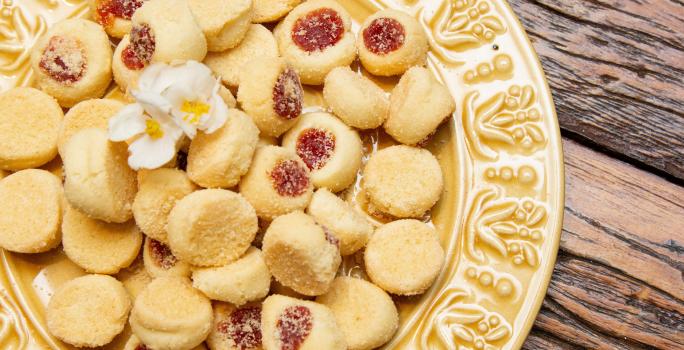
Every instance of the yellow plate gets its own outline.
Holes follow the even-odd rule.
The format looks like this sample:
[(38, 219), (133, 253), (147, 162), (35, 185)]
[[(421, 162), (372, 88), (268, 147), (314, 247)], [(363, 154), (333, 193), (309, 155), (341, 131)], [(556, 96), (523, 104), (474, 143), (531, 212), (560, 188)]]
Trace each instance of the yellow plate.
[[(543, 300), (557, 253), (562, 220), (564, 184), (560, 135), (552, 99), (540, 64), (521, 26), (505, 0), (341, 0), (353, 15), (356, 25), (377, 9), (387, 7), (399, 8), (418, 17), (431, 41), (429, 67), (449, 88), (457, 102), (457, 111), (448, 125), (443, 126), (428, 147), (438, 156), (446, 176), (446, 192), (432, 213), (432, 221), (440, 233), (448, 254), (447, 264), (434, 286), (421, 297), (397, 298), (402, 320), (398, 334), (385, 348), (428, 349), (517, 349), (522, 345)], [(28, 255), (1, 252), (0, 345), (3, 349), (70, 348), (48, 335), (43, 310), (55, 287), (84, 272), (68, 261), (59, 249), (46, 254)], [(32, 84), (27, 53), (38, 37), (53, 23), (63, 18), (88, 15), (87, 0), (2, 0), (0, 23), (0, 87), (5, 90), (13, 86)], [(306, 104), (321, 104), (320, 90), (308, 88)], [(349, 274), (363, 274), (353, 258), (345, 260), (344, 271)], [(134, 288), (141, 280), (127, 270), (121, 277)], [(122, 335), (106, 348), (121, 349), (127, 335)], [(392, 79), (375, 79), (389, 90), (396, 81)], [(364, 207), (356, 190), (350, 198)], [(59, 173), (61, 164), (54, 162), (48, 168)], [(378, 140), (373, 134), (365, 136), (371, 141)]]

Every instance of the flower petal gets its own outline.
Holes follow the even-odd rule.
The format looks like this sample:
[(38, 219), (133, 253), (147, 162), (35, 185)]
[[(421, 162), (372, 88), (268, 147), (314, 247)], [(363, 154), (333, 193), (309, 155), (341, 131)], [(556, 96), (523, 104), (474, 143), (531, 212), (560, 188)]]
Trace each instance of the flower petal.
[(176, 78), (175, 74), (169, 74), (173, 68), (167, 64), (161, 63), (156, 63), (149, 66), (143, 71), (138, 80), (138, 91), (147, 91), (161, 94), (164, 90), (170, 86), (175, 82)]
[(110, 140), (117, 142), (126, 140), (145, 131), (146, 125), (145, 123), (144, 110), (142, 106), (136, 103), (137, 104), (130, 104), (121, 109), (120, 111), (109, 120), (108, 125), (109, 136)]
[(149, 136), (145, 134), (129, 146), (130, 155), (128, 159), (128, 163), (131, 168), (135, 170), (144, 169), (155, 169), (164, 165), (175, 157), (177, 152), (176, 147), (176, 140), (166, 135), (158, 139), (153, 139)]
[(228, 118), (229, 109), (221, 97), (215, 92), (210, 101), (211, 105), (210, 116), (200, 127), (205, 133), (210, 134), (221, 128), (226, 122)]

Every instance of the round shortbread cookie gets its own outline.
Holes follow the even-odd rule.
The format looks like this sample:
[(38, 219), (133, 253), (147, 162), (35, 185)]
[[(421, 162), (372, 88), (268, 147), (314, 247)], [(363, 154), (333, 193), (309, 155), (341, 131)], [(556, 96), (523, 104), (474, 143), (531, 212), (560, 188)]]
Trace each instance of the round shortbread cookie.
[[(142, 343), (138, 337), (133, 334), (129, 337), (129, 338), (125, 345), (123, 350), (150, 350), (150, 349), (147, 345)], [(206, 347), (203, 343), (191, 349), (192, 350), (206, 350)]]
[(40, 167), (57, 156), (57, 144), (60, 125), (64, 117), (62, 110), (54, 98), (37, 89), (22, 87), (11, 89), (0, 94), (0, 103), (3, 107), (3, 111), (0, 115), (0, 170), (9, 170), (14, 171), (29, 168)]
[(143, 260), (145, 269), (150, 276), (157, 277), (166, 277), (170, 276), (187, 277), (191, 276), (191, 266), (187, 263), (178, 259), (173, 253), (168, 245), (162, 242), (156, 240), (150, 237), (146, 237), (143, 252)]
[(385, 224), (376, 230), (365, 249), (364, 259), (366, 271), (373, 283), (391, 293), (401, 295), (411, 295), (422, 294), (431, 286), (437, 277), (444, 263), (445, 254), (436, 231), (431, 227), (420, 221), (412, 219), (404, 219)]
[(315, 192), (307, 209), (307, 213), (313, 217), (317, 223), (329, 231), (339, 242), (340, 252), (343, 257), (354, 253), (365, 246), (369, 239), (373, 231), (373, 227), (363, 215), (355, 210), (352, 206), (325, 188), (321, 188)]
[(142, 6), (145, 0), (89, 0), (90, 10), (92, 16), (95, 21), (103, 26), (106, 32), (111, 36), (117, 38), (121, 38), (131, 30), (131, 18), (135, 11)]
[(44, 91), (57, 99), (60, 105), (64, 107), (70, 107), (83, 100), (101, 97), (105, 92), (111, 80), (112, 51), (108, 37), (103, 28), (95, 22), (82, 19), (67, 19), (54, 24), (34, 45), (31, 52), (31, 64), (37, 80), (37, 85)]
[(231, 87), (237, 87), (239, 84), (239, 76), (245, 64), (261, 57), (274, 58), (278, 57), (278, 47), (275, 39), (272, 33), (262, 25), (258, 24), (252, 24), (243, 39), (237, 47), (220, 52), (209, 53), (203, 62), (218, 76), (221, 77), (223, 83)]
[(131, 301), (123, 285), (113, 277), (104, 275), (86, 275), (72, 280), (59, 287), (49, 301), (46, 312), (48, 330), (52, 335), (69, 344), (79, 347), (95, 347), (105, 345), (112, 341), (115, 336), (122, 332), (126, 322), (131, 305)]
[(271, 280), (271, 275), (264, 260), (263, 253), (258, 249), (254, 247), (250, 247), (242, 257), (236, 261), (224, 266), (219, 267), (199, 268), (194, 269), (192, 273), (193, 286), (201, 291), (207, 296), (213, 300), (217, 300), (229, 302), (239, 307), (250, 301), (255, 301), (264, 298), (269, 292)]
[(248, 30), (251, 24), (252, 16), (252, 0), (236, 0), (232, 1), (212, 0), (189, 0), (189, 5), (203, 32), (207, 40), (208, 50), (212, 52), (220, 52), (235, 47), (242, 41)]
[(369, 79), (360, 74), (354, 72), (348, 67), (339, 67), (334, 69), (326, 76), (323, 94), (326, 102), (330, 107), (335, 115), (337, 116), (348, 125), (360, 129), (373, 129), (379, 127), (387, 119), (389, 108), (389, 99), (384, 91)]
[(454, 100), (446, 87), (439, 83), (428, 69), (420, 67), (413, 67), (404, 74), (391, 94), (389, 115), (384, 124), (384, 130), (396, 140), (404, 144), (413, 145), (425, 142), (435, 133), (437, 128), (445, 119), (449, 118), (456, 108)]
[(261, 317), (261, 313), (262, 309), (260, 304), (251, 304), (238, 308), (228, 303), (220, 302), (213, 302), (214, 321), (212, 330), (206, 341), (208, 346), (212, 350), (262, 350)]
[(325, 232), (321, 226), (317, 225), (313, 218), (300, 211), (278, 217), (270, 225), (264, 237), (262, 247), (266, 263), (276, 280), (297, 292), (309, 296), (314, 296), (326, 293), (334, 278), (341, 261), (336, 239)]
[(425, 64), (428, 50), (428, 40), (421, 26), (414, 17), (398, 10), (388, 9), (377, 12), (366, 18), (358, 33), (357, 44), (360, 60), (364, 68), (374, 75), (389, 76), (401, 74), (411, 67)]
[(282, 143), (283, 147), (295, 152), (304, 162), (311, 172), (311, 180), (316, 188), (324, 187), (334, 192), (338, 192), (348, 187), (353, 183), (362, 164), (363, 144), (357, 132), (327, 112), (314, 112), (302, 115), (297, 124), (284, 135)]
[(256, 125), (264, 136), (278, 137), (294, 125), (302, 110), (303, 96), (303, 90), (297, 73), (280, 58), (270, 58), (259, 58), (245, 64), (240, 74), (240, 84), (237, 95), (241, 107), (253, 118)]
[(242, 179), (239, 186), (240, 192), (252, 205), (260, 218), (270, 220), (296, 210), (304, 210), (309, 203), (312, 195), (313, 189), (309, 171), (305, 163), (293, 152), (277, 146), (265, 146), (257, 148), (251, 167), (248, 172)]
[(143, 176), (138, 176), (139, 187), (132, 206), (133, 215), (137, 224), (146, 235), (157, 240), (164, 242), (168, 242), (166, 227), (168, 222), (168, 215), (175, 205), (177, 201), (199, 188), (193, 183), (192, 183), (184, 171), (178, 169), (162, 168), (146, 171)]
[(337, 324), (344, 334), (349, 350), (371, 350), (381, 346), (390, 340), (398, 328), (399, 321), (397, 308), (389, 295), (380, 288), (371, 283), (361, 279), (350, 277), (338, 277), (334, 281), (329, 292), (317, 298), (316, 301), (330, 308), (335, 317)]
[(203, 187), (210, 188), (228, 188), (236, 186), (241, 178), (249, 170), (259, 137), (259, 130), (248, 114), (236, 109), (231, 109), (226, 123), (221, 128), (210, 134), (199, 132), (191, 143), (187, 160), (187, 166), (188, 176), (196, 183)]
[(286, 15), (296, 6), (300, 4), (303, 0), (254, 0), (254, 13), (252, 21), (255, 23), (262, 23), (273, 22), (278, 20)]
[(109, 99), (91, 99), (79, 103), (72, 107), (65, 115), (59, 131), (58, 142), (58, 149), (62, 155), (62, 150), (67, 140), (77, 132), (84, 129), (91, 128), (96, 128), (108, 130), (108, 123), (109, 119), (120, 111), (125, 105), (120, 101)]
[(47, 251), (59, 245), (62, 235), (60, 228), (64, 203), (63, 191), (60, 179), (45, 170), (33, 169), (19, 171), (8, 176), (0, 181), (0, 243), (0, 247), (10, 251), (22, 253), (37, 253)]
[(90, 273), (113, 274), (128, 266), (135, 260), (142, 245), (142, 235), (133, 221), (119, 224), (105, 222), (90, 218), (72, 207), (67, 205), (62, 224), (62, 242), (64, 251), (70, 260)]
[(295, 7), (278, 26), (274, 32), (280, 52), (287, 62), (299, 73), (302, 83), (313, 85), (318, 85), (322, 84), (327, 74), (336, 67), (351, 65), (356, 57), (355, 39), (351, 29), (351, 17), (344, 7), (332, 0), (309, 0)]
[(174, 254), (180, 259), (197, 266), (223, 266), (236, 260), (247, 251), (256, 234), (258, 227), (258, 220), (254, 209), (242, 195), (231, 191), (218, 189), (207, 189), (194, 192), (180, 200), (170, 213), (167, 226), (168, 232), (169, 244)]
[(443, 175), (437, 159), (427, 150), (419, 148), (401, 145), (397, 145), (380, 150), (372, 155), (366, 165), (363, 173), (364, 177), (362, 185), (371, 203), (383, 212), (400, 218), (411, 217), (419, 217), (435, 205), (441, 196), (443, 189)]
[(136, 68), (132, 69), (127, 67), (127, 66), (122, 59), (123, 52), (130, 45), (130, 35), (126, 34), (117, 45), (114, 51), (112, 63), (112, 68), (113, 78), (120, 90), (126, 93), (130, 87), (134, 87), (141, 73), (141, 70)]
[(91, 217), (108, 222), (122, 223), (132, 219), (132, 206), (137, 190), (136, 174), (127, 164), (128, 152), (126, 142), (113, 143), (108, 140), (107, 131), (99, 129), (85, 129), (76, 133), (68, 140), (63, 149), (63, 155), (65, 178), (64, 190), (66, 198), (72, 206)]
[(160, 277), (151, 282), (135, 300), (129, 320), (133, 333), (145, 344), (153, 349), (181, 350), (194, 348), (202, 343), (206, 338), (212, 327), (213, 314), (210, 300), (200, 292), (193, 288), (189, 280), (181, 277)]
[(314, 302), (301, 300), (279, 295), (271, 295), (263, 302), (262, 317), (262, 332), (264, 349), (333, 350), (347, 350), (343, 332), (338, 325), (332, 312), (328, 307)]

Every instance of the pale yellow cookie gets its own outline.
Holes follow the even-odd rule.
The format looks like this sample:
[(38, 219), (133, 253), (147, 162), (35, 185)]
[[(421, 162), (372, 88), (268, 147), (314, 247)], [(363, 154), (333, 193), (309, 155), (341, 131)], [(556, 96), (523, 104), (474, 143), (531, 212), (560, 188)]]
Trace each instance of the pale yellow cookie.
[(301, 300), (279, 295), (273, 295), (264, 300), (262, 314), (262, 323), (263, 345), (266, 350), (294, 349), (303, 350), (347, 350), (343, 332), (338, 325), (332, 312), (328, 307), (314, 302)]
[[(138, 337), (133, 334), (129, 337), (129, 338), (125, 345), (123, 350), (150, 350), (148, 346), (147, 345), (142, 343)], [(206, 350), (206, 347), (203, 343), (191, 349), (192, 350)]]
[(261, 313), (262, 309), (260, 304), (251, 304), (238, 308), (228, 303), (218, 302), (213, 302), (214, 322), (211, 332), (206, 340), (208, 347), (212, 350), (262, 350), (261, 317)]
[(364, 68), (374, 75), (389, 76), (401, 74), (411, 67), (425, 64), (428, 50), (428, 40), (421, 26), (414, 17), (401, 11), (390, 9), (384, 9), (366, 18), (358, 33), (357, 44), (360, 60)]
[(231, 191), (219, 189), (209, 189), (194, 192), (178, 202), (169, 215), (168, 228), (169, 245), (176, 256), (180, 259), (197, 266), (222, 266), (234, 261), (246, 252), (254, 238), (258, 228), (258, 220), (254, 209), (242, 195)]
[(434, 206), (441, 196), (443, 189), (443, 175), (437, 159), (427, 150), (409, 146), (397, 145), (380, 150), (371, 156), (364, 169), (363, 187), (371, 203), (383, 212), (400, 218), (411, 217), (419, 217)]
[(138, 256), (130, 266), (121, 270), (115, 277), (120, 281), (121, 281), (128, 293), (133, 302), (142, 291), (154, 279), (146, 270), (141, 256)]
[(393, 336), (398, 328), (399, 321), (397, 308), (389, 295), (380, 288), (371, 283), (361, 279), (350, 277), (338, 277), (334, 281), (329, 292), (317, 298), (316, 301), (330, 308), (334, 315), (338, 326), (342, 330), (349, 350), (369, 350), (377, 348), (388, 342)]
[(115, 274), (132, 263), (137, 256), (142, 244), (142, 235), (138, 228), (132, 220), (123, 224), (108, 223), (87, 217), (86, 215), (67, 205), (62, 224), (62, 242), (64, 251), (70, 260), (90, 273), (109, 274)]
[(322, 84), (327, 74), (336, 67), (351, 65), (356, 57), (355, 39), (351, 29), (351, 17), (344, 7), (332, 0), (309, 0), (295, 7), (278, 26), (275, 33), (281, 55), (299, 74), (303, 84), (318, 85)]
[(271, 220), (281, 215), (297, 210), (304, 210), (311, 199), (313, 188), (309, 171), (305, 163), (293, 152), (277, 146), (265, 146), (257, 148), (252, 165), (247, 174), (242, 179), (239, 186), (240, 192), (252, 205), (260, 218)]
[(271, 281), (271, 275), (264, 260), (263, 253), (258, 249), (254, 247), (250, 247), (244, 255), (236, 261), (220, 267), (198, 268), (194, 269), (192, 273), (193, 286), (201, 291), (211, 299), (229, 302), (237, 306), (241, 306), (248, 302), (258, 300), (263, 298), (268, 294)]
[(365, 246), (373, 231), (373, 227), (363, 215), (355, 210), (352, 206), (325, 188), (321, 188), (315, 192), (306, 212), (313, 217), (319, 225), (323, 226), (332, 235), (339, 241), (340, 252), (343, 257), (354, 253)]
[(45, 170), (29, 169), (19, 171), (8, 176), (0, 181), (0, 247), (10, 251), (22, 253), (37, 253), (47, 251), (59, 245), (62, 237), (61, 226), (64, 197), (60, 179)]
[(256, 59), (245, 64), (240, 74), (240, 84), (237, 95), (240, 105), (254, 120), (262, 135), (277, 137), (294, 125), (302, 110), (303, 96), (303, 90), (297, 73), (281, 58), (274, 58), (267, 57)]
[(366, 271), (373, 283), (391, 293), (401, 295), (411, 295), (422, 294), (431, 286), (439, 274), (444, 263), (445, 255), (444, 251), (440, 244), (439, 238), (435, 229), (420, 221), (412, 219), (404, 219), (385, 224), (377, 229), (371, 238), (365, 250), (364, 259)]
[[(126, 93), (130, 87), (135, 86), (144, 66), (142, 63), (138, 64), (139, 63), (130, 63), (139, 61), (130, 61), (129, 64), (133, 68), (129, 68), (122, 59), (124, 50), (129, 47), (130, 41), (130, 35), (126, 34), (117, 45), (114, 51), (112, 62), (112, 66), (113, 78), (116, 83), (122, 92)], [(127, 54), (128, 57), (133, 57), (129, 50)]]
[(420, 67), (413, 67), (403, 75), (391, 95), (389, 116), (384, 124), (384, 130), (396, 140), (404, 144), (413, 145), (426, 141), (436, 130), (438, 126), (454, 112), (456, 106), (453, 98), (446, 87), (439, 83), (428, 69)]
[(321, 226), (317, 225), (313, 218), (300, 211), (278, 217), (272, 222), (265, 234), (262, 247), (267, 265), (275, 278), (282, 284), (304, 295), (313, 296), (322, 294), (327, 292), (341, 262), (341, 258), (335, 239), (325, 232)]
[(0, 104), (2, 108), (0, 115), (0, 170), (9, 170), (13, 171), (41, 166), (53, 159), (57, 154), (57, 147), (59, 128), (64, 116), (61, 108), (53, 98), (41, 91), (33, 88), (20, 87), (8, 90), (0, 94)]
[(204, 61), (207, 66), (211, 68), (214, 73), (222, 79), (223, 83), (231, 87), (237, 87), (239, 84), (239, 75), (245, 64), (257, 58), (263, 57), (278, 58), (278, 48), (273, 34), (261, 24), (252, 24), (243, 39), (237, 47), (220, 52), (213, 52), (208, 54)]
[(248, 30), (251, 24), (252, 16), (252, 0), (235, 0), (231, 1), (213, 0), (188, 0), (189, 4), (192, 11), (206, 37), (209, 51), (214, 52), (220, 52), (235, 47), (242, 41)]
[(31, 53), (31, 63), (39, 88), (55, 98), (62, 107), (70, 107), (83, 100), (101, 97), (105, 92), (111, 80), (112, 52), (107, 34), (101, 26), (94, 22), (82, 19), (67, 19), (53, 25), (46, 34), (39, 39), (33, 47)]
[(141, 341), (152, 349), (182, 350), (191, 349), (201, 344), (207, 338), (212, 326), (213, 313), (210, 300), (200, 292), (193, 288), (189, 280), (181, 277), (160, 277), (151, 282), (135, 300), (129, 321), (133, 332)]
[(228, 188), (236, 186), (241, 178), (249, 170), (259, 137), (259, 130), (248, 114), (236, 109), (230, 109), (227, 122), (221, 128), (210, 134), (199, 132), (191, 143), (187, 160), (187, 166), (188, 176), (196, 183), (203, 187), (210, 188)]
[(133, 215), (137, 224), (146, 235), (157, 240), (164, 242), (168, 242), (166, 227), (168, 220), (168, 215), (175, 205), (177, 201), (196, 190), (197, 186), (191, 182), (187, 175), (184, 171), (177, 169), (162, 168), (142, 172), (145, 176), (138, 176), (139, 187), (132, 206)]
[(332, 70), (326, 77), (323, 91), (323, 95), (327, 104), (332, 109), (333, 113), (348, 125), (360, 129), (373, 129), (379, 127), (387, 119), (389, 108), (389, 99), (384, 91), (369, 79), (358, 73), (354, 72), (348, 67), (339, 67)]
[(59, 130), (58, 143), (58, 149), (62, 154), (62, 150), (68, 139), (78, 131), (89, 128), (99, 128), (104, 130), (108, 130), (108, 123), (109, 119), (120, 111), (125, 105), (119, 101), (111, 99), (91, 99), (79, 103), (72, 107), (64, 116), (63, 122)]
[(283, 17), (295, 7), (303, 1), (301, 0), (254, 0), (254, 13), (252, 21), (255, 23), (264, 23), (276, 21)]
[(107, 131), (99, 129), (85, 129), (76, 133), (68, 140), (63, 149), (63, 155), (65, 178), (64, 190), (66, 197), (70, 204), (90, 217), (108, 222), (122, 223), (132, 219), (132, 206), (137, 190), (136, 174), (127, 164), (128, 151), (126, 143), (113, 143), (108, 140)]
[(131, 305), (131, 301), (123, 285), (113, 277), (102, 275), (87, 275), (72, 280), (59, 287), (49, 301), (46, 312), (48, 330), (52, 335), (69, 344), (79, 347), (95, 347), (107, 344), (113, 340), (115, 336), (122, 332), (126, 322)]
[(323, 112), (314, 112), (302, 115), (297, 124), (284, 135), (282, 143), (283, 147), (295, 152), (304, 162), (311, 172), (311, 178), (314, 186), (318, 188), (323, 187), (327, 188), (334, 192), (338, 192), (348, 187), (355, 181), (358, 171), (362, 165), (363, 145), (357, 132), (329, 113)]
[(93, 19), (104, 27), (105, 31), (111, 36), (117, 38), (121, 38), (131, 30), (131, 18), (135, 11), (142, 6), (145, 0), (89, 0), (90, 12)]
[(146, 237), (143, 252), (143, 260), (145, 269), (150, 276), (157, 277), (177, 276), (180, 277), (190, 277), (191, 273), (191, 266), (187, 263), (178, 259), (173, 253), (168, 245), (149, 237)]

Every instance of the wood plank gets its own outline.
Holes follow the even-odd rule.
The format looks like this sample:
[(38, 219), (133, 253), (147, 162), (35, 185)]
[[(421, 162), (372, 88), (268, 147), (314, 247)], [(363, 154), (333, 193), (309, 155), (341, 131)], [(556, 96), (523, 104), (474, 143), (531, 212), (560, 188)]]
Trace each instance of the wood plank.
[(568, 0), (564, 1), (542, 0), (510, 0), (511, 4), (525, 27), (540, 57), (552, 89), (561, 127), (567, 131), (587, 139), (596, 144), (684, 180), (684, 61), (684, 5), (681, 1), (666, 0)]

